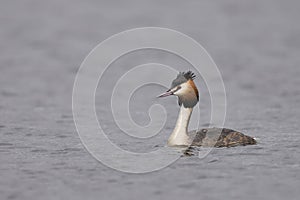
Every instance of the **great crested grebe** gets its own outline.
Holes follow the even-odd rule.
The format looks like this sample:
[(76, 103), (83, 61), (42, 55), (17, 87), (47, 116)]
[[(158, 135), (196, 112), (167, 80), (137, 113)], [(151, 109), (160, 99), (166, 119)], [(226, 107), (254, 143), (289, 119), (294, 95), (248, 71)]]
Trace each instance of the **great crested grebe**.
[(200, 146), (223, 147), (229, 147), (243, 145), (251, 145), (256, 144), (256, 140), (253, 138), (237, 131), (225, 128), (206, 128), (192, 131), (188, 132), (188, 127), (193, 108), (197, 104), (199, 100), (199, 95), (198, 90), (193, 80), (194, 80), (195, 76), (193, 72), (190, 71), (186, 72), (180, 72), (176, 78), (172, 81), (171, 88), (164, 93), (157, 97), (164, 97), (174, 95), (178, 97), (178, 101), (180, 108), (180, 110), (176, 125), (171, 135), (168, 140), (168, 146)]

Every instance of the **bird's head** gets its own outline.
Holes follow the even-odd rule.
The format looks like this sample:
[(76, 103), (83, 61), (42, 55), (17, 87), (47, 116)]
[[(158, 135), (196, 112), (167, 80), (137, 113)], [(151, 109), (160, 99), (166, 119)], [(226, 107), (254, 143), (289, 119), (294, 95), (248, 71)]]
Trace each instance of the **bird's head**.
[(159, 97), (164, 97), (172, 95), (174, 95), (178, 97), (178, 102), (180, 106), (182, 105), (187, 108), (191, 108), (195, 106), (199, 100), (199, 95), (198, 90), (193, 80), (196, 77), (193, 72), (189, 71), (187, 72), (180, 72), (174, 80), (172, 81), (171, 88), (164, 93), (158, 96)]

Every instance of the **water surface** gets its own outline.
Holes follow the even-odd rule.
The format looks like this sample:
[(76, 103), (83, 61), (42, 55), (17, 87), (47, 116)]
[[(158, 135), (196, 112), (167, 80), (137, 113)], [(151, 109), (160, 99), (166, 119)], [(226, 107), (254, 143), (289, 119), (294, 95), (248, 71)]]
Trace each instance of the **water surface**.
[[(180, 1), (129, 1), (106, 2), (98, 1), (72, 1), (68, 0), (38, 1), (27, 1), (1, 1), (0, 6), (0, 20), (1, 24), (0, 41), (0, 61), (1, 65), (0, 82), (0, 135), (0, 199), (166, 199), (199, 198), (208, 199), (298, 199), (300, 182), (300, 156), (299, 152), (300, 138), (298, 127), (300, 114), (300, 66), (300, 28), (298, 24), (300, 3), (292, 0), (216, 1), (195, 1), (187, 3)], [(201, 160), (196, 157), (183, 157), (168, 167), (160, 171), (141, 175), (135, 175), (118, 172), (103, 165), (93, 158), (83, 147), (76, 132), (72, 117), (71, 102), (72, 88), (75, 76), (80, 64), (88, 52), (97, 44), (111, 35), (127, 29), (142, 26), (158, 26), (170, 28), (186, 33), (202, 44), (211, 53), (223, 76), (227, 93), (227, 116), (225, 126), (239, 130), (258, 138), (258, 145), (242, 147), (214, 149), (208, 156)], [(150, 140), (138, 141), (124, 136), (110, 119), (105, 106), (110, 97), (105, 94), (97, 94), (96, 105), (99, 119), (110, 133), (109, 138), (125, 149), (143, 152), (164, 144), (175, 122), (178, 109), (176, 99), (168, 99), (162, 102), (167, 106), (170, 117), (163, 132)], [(136, 59), (124, 58), (123, 62), (115, 63), (108, 74), (120, 74), (134, 64), (158, 59), (179, 69), (185, 67), (183, 62), (159, 52), (145, 52), (135, 55)], [(132, 116), (141, 125), (148, 123), (147, 106), (141, 100), (131, 104)], [(202, 96), (200, 107), (203, 113), (201, 124), (209, 123), (209, 103), (203, 83), (199, 78), (197, 82)], [(142, 89), (136, 93), (136, 100), (158, 94), (162, 88), (156, 87), (148, 87), (147, 96)], [(113, 76), (106, 76), (113, 82)]]

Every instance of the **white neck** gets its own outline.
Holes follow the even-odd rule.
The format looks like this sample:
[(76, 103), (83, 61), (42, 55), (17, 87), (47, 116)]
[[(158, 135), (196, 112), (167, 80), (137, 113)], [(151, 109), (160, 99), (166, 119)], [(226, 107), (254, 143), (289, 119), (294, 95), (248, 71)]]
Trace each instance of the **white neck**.
[(185, 146), (189, 145), (189, 138), (187, 132), (188, 134), (188, 126), (192, 112), (193, 108), (186, 108), (182, 105), (180, 108), (179, 116), (178, 117), (175, 128), (172, 133), (168, 140), (168, 146)]

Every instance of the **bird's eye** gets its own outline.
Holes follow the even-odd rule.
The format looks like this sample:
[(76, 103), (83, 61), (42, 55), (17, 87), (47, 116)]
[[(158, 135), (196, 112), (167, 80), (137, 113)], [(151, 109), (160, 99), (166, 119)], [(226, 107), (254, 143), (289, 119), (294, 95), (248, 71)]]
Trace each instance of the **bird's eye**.
[(177, 87), (174, 92), (176, 92), (181, 89), (181, 86), (177, 86)]

